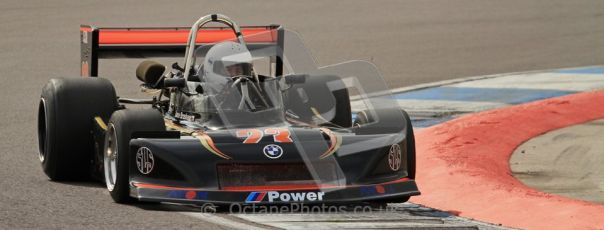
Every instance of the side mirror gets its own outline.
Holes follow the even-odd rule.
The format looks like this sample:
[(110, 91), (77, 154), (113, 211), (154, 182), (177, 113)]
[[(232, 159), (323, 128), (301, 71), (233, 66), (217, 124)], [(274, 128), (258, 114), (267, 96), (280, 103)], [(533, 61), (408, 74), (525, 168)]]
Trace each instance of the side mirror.
[(166, 68), (165, 66), (157, 62), (148, 60), (145, 60), (139, 64), (136, 70), (136, 77), (141, 81), (147, 84), (152, 86), (157, 84), (158, 81), (162, 76)]

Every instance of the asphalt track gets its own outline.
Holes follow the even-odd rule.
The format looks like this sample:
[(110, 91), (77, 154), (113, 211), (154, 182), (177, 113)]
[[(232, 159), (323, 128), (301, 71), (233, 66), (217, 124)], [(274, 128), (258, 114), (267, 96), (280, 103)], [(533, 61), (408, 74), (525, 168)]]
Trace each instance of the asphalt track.
[[(85, 24), (108, 26), (189, 26), (201, 15), (217, 12), (225, 14), (246, 25), (278, 23), (301, 33), (320, 65), (332, 64), (352, 59), (370, 60), (378, 65), (391, 88), (468, 76), (529, 70), (595, 65), (604, 63), (604, 2), (598, 0), (580, 1), (553, 0), (527, 1), (436, 0), (414, 1), (357, 1), (335, 2), (263, 1), (220, 2), (188, 1), (153, 3), (146, 1), (3, 1), (0, 5), (0, 86), (2, 90), (0, 120), (2, 130), (0, 166), (0, 228), (87, 228), (92, 227), (113, 228), (124, 226), (139, 228), (220, 228), (214, 225), (171, 211), (165, 212), (146, 205), (130, 206), (113, 204), (102, 185), (91, 183), (50, 183), (41, 170), (37, 158), (37, 141), (35, 126), (36, 110), (41, 88), (50, 78), (77, 76), (79, 72), (78, 25)], [(100, 74), (114, 81), (120, 95), (133, 96), (138, 91), (133, 72), (138, 61), (112, 62), (102, 67)]]

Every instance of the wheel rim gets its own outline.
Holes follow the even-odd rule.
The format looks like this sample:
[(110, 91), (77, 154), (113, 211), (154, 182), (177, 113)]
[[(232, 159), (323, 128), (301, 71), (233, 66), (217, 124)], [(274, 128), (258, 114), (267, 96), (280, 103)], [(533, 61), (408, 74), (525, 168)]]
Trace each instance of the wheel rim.
[(39, 158), (40, 162), (44, 163), (46, 155), (46, 139), (47, 137), (46, 133), (48, 129), (48, 125), (46, 121), (46, 108), (45, 99), (41, 98), (39, 109), (38, 118), (38, 129), (39, 151)]
[(105, 146), (103, 154), (104, 156), (104, 171), (106, 184), (108, 191), (113, 191), (116, 183), (117, 177), (118, 150), (117, 137), (115, 129), (113, 124), (109, 124), (108, 130), (105, 139), (104, 147)]

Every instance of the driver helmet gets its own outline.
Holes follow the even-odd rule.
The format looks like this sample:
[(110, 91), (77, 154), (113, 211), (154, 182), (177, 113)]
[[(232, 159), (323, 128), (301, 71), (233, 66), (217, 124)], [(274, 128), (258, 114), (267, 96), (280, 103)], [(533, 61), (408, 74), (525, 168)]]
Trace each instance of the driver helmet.
[(219, 85), (224, 84), (231, 78), (240, 76), (254, 79), (252, 56), (247, 48), (242, 44), (230, 41), (227, 41), (216, 44), (210, 48), (206, 55), (203, 66), (204, 68), (205, 81), (210, 83)]
[[(263, 89), (260, 87), (258, 76), (254, 73), (252, 61), (252, 56), (248, 49), (242, 44), (230, 41), (226, 41), (214, 45), (208, 50), (203, 66), (205, 87), (210, 95), (219, 95), (223, 96), (216, 99), (220, 101), (235, 100), (234, 102), (226, 104), (234, 105), (240, 110), (245, 108), (255, 111), (263, 108), (267, 108), (269, 104), (262, 93)], [(232, 94), (233, 90), (239, 91), (234, 95), (226, 95)], [(224, 107), (225, 103), (221, 103)]]

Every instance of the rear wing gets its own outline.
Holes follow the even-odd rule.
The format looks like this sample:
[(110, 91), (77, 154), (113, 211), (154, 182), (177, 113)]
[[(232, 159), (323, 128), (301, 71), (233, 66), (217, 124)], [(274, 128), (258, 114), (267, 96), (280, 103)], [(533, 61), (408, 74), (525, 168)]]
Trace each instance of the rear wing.
[[(86, 25), (81, 25), (80, 30), (81, 54), (81, 77), (94, 77), (98, 76), (99, 59), (120, 58), (178, 57), (184, 57), (191, 27), (161, 27), (139, 28), (103, 28)], [(242, 26), (241, 30), (250, 52), (272, 52), (271, 56), (276, 66), (276, 74), (280, 75), (283, 71), (283, 63), (280, 57), (283, 50), (284, 31), (282, 26), (275, 25), (267, 26)], [(205, 27), (199, 29), (196, 41), (197, 44), (206, 45), (228, 40), (237, 40), (230, 27)]]

